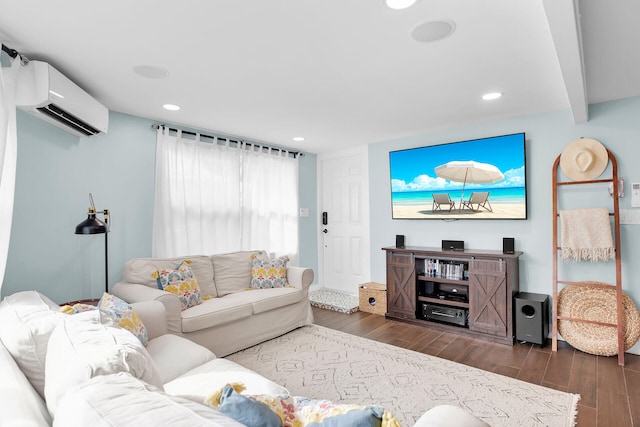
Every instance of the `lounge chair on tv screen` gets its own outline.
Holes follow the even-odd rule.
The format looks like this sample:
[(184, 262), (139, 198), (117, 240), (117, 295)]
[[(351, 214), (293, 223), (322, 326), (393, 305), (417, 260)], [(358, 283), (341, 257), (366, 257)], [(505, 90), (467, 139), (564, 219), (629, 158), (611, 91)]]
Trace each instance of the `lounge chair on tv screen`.
[[(473, 192), (470, 197), (468, 201), (462, 201), (463, 207), (467, 207), (473, 211), (479, 211), (481, 207), (493, 213), (492, 208), (488, 200), (489, 192)], [(474, 209), (474, 204), (476, 206)]]
[(448, 193), (446, 194), (433, 194), (433, 204), (432, 211), (440, 210), (444, 210), (442, 205), (448, 205), (448, 212), (455, 208), (455, 203), (451, 199)]

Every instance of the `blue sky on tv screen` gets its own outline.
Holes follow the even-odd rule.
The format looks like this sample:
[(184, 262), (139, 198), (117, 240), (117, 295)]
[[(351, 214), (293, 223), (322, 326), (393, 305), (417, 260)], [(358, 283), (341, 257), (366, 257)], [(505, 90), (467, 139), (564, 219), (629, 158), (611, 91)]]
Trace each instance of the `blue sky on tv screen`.
[(454, 143), (430, 146), (393, 152), (389, 153), (392, 192), (422, 191), (444, 191), (452, 189), (460, 189), (463, 183), (451, 182), (437, 176), (435, 172), (436, 167), (451, 161), (473, 161), (495, 165), (505, 176), (504, 180), (490, 184), (471, 184), (467, 183), (466, 188), (495, 187), (525, 187), (525, 168), (524, 133)]

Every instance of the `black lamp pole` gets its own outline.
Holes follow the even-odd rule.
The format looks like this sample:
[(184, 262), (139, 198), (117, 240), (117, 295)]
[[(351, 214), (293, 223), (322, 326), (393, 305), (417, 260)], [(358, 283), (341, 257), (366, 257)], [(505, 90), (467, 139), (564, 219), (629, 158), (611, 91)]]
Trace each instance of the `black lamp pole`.
[[(108, 292), (108, 244), (109, 222), (109, 210), (97, 211), (93, 202), (93, 198), (90, 192), (90, 201), (91, 205), (88, 209), (88, 218), (84, 221), (76, 226), (75, 234), (105, 234), (105, 292)], [(104, 222), (96, 218), (96, 214), (102, 214), (104, 218)]]
[(107, 227), (105, 234), (105, 292), (107, 293), (109, 292), (108, 265), (108, 235), (109, 229), (108, 231), (108, 225), (106, 222), (106, 216), (108, 216), (108, 210), (104, 210), (105, 214), (105, 224)]

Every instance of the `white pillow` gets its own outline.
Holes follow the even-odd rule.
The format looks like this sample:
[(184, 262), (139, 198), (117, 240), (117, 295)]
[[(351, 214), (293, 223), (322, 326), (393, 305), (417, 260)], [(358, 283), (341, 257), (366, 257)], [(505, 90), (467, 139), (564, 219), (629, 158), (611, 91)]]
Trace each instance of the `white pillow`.
[(243, 393), (249, 395), (290, 395), (289, 391), (282, 386), (243, 366), (225, 358), (216, 358), (183, 374), (175, 379), (164, 384), (164, 390), (168, 393), (173, 395), (187, 397), (198, 402), (202, 402), (214, 392), (220, 390), (227, 384), (236, 382), (244, 385), (246, 389)]
[(490, 425), (466, 410), (460, 407), (452, 405), (439, 405), (430, 409), (423, 414), (414, 425), (414, 427), (491, 427)]
[(127, 374), (119, 373), (111, 375), (95, 377), (85, 383), (71, 388), (59, 402), (53, 426), (68, 427), (103, 426), (133, 427), (144, 426), (170, 426), (174, 427), (215, 426), (243, 427), (243, 425), (225, 416), (215, 409), (183, 398), (168, 395), (157, 388)]
[(163, 384), (172, 380), (198, 366), (202, 365), (216, 357), (215, 354), (208, 349), (183, 337), (172, 334), (165, 334), (149, 341), (146, 347), (147, 350), (153, 360), (158, 372), (162, 378)]
[(45, 396), (48, 409), (52, 416), (55, 416), (57, 404), (69, 387), (83, 383), (93, 377), (121, 372), (126, 372), (149, 383), (162, 388), (161, 379), (148, 352), (138, 339), (128, 331), (120, 328), (101, 324), (99, 311), (95, 310), (70, 316), (55, 328), (50, 338), (46, 360), (46, 369)]
[(59, 312), (59, 306), (47, 297), (35, 291), (24, 291), (7, 296), (0, 304), (0, 339), (27, 378), (40, 395), (44, 398), (45, 370), (45, 362), (49, 338), (55, 327), (65, 319), (66, 315)]
[(26, 377), (22, 372), (15, 362), (12, 356), (4, 346), (0, 344), (0, 405), (2, 409), (0, 411), (0, 426), (7, 427), (29, 427), (46, 426), (51, 425), (52, 420), (43, 399), (31, 385)]
[(236, 252), (223, 254), (216, 254), (211, 256), (214, 270), (214, 280), (217, 291), (217, 295), (221, 297), (231, 293), (243, 291), (250, 287), (251, 279), (251, 269), (252, 265), (251, 254), (258, 254), (262, 256), (266, 256), (265, 251), (240, 251)]

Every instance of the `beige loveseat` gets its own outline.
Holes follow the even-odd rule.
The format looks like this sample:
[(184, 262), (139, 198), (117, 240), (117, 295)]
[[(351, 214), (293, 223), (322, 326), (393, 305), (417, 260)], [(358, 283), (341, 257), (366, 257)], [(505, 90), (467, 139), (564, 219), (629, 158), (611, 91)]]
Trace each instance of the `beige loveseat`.
[[(308, 294), (314, 275), (311, 269), (294, 266), (287, 266), (287, 279), (289, 287), (262, 289), (249, 289), (251, 281), (252, 253), (266, 254), (261, 251), (244, 251), (210, 256), (201, 255), (172, 258), (137, 258), (126, 263), (123, 273), (123, 280), (115, 285), (110, 292), (130, 303), (153, 300), (160, 301), (166, 308), (169, 332), (185, 337), (209, 349), (221, 357), (276, 337), (299, 327), (313, 323), (313, 316)], [(204, 300), (201, 304), (182, 310), (178, 296), (159, 289), (153, 273), (164, 268), (172, 269), (188, 258), (191, 262), (190, 266), (198, 282), (202, 295), (210, 295), (212, 299)]]

